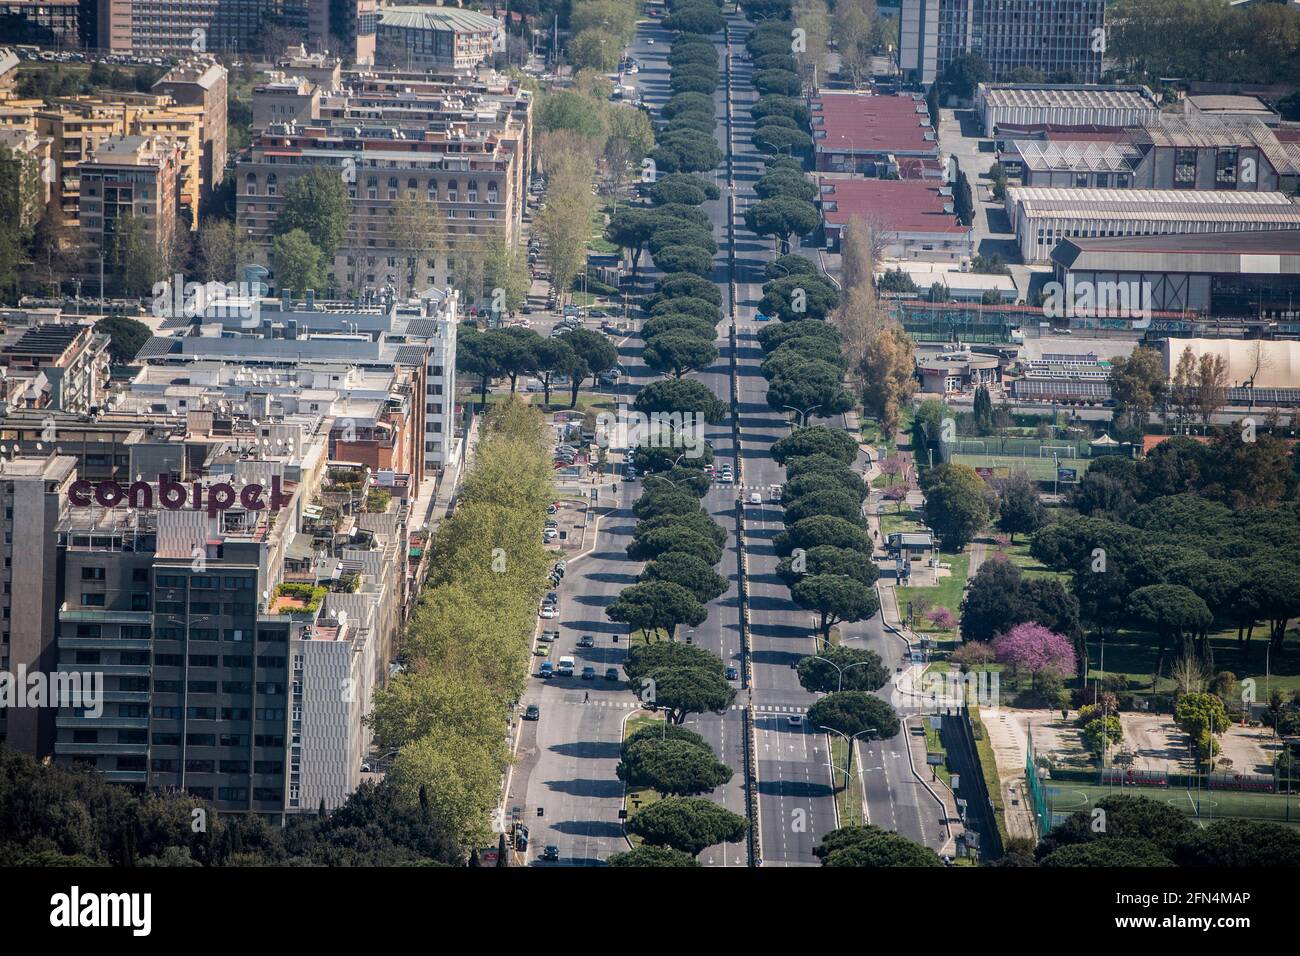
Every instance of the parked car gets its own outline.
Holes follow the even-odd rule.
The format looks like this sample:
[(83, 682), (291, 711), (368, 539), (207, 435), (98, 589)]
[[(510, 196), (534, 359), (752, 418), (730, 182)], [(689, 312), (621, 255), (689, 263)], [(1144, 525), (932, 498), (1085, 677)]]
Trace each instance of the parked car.
[(770, 321), (771, 317), (761, 312), (756, 312), (755, 317), (755, 322), (765, 322)]
[(534, 652), (536, 656), (543, 657), (548, 657), (550, 652), (550, 645), (543, 643), (537, 646)]
[(555, 642), (559, 637), (561, 633), (557, 630), (544, 630), (540, 635), (539, 640), (549, 643)]
[(540, 719), (540, 709), (538, 705), (528, 705), (525, 711), (524, 718), (525, 720), (536, 721)]
[(547, 604), (543, 604), (538, 615), (543, 619), (555, 619), (558, 615), (558, 609), (553, 605)]
[(558, 538), (559, 533), (556, 528), (545, 528), (543, 532), (543, 537), (545, 542), (549, 542)]

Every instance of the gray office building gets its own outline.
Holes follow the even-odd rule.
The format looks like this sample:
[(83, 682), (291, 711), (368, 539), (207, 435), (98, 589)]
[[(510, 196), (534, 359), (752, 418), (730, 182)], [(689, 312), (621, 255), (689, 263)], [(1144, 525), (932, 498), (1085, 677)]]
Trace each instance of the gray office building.
[(1019, 68), (1035, 69), (1049, 79), (1065, 78), (1074, 83), (1094, 83), (1100, 80), (1105, 42), (1104, 28), (1105, 0), (902, 0), (899, 21), (899, 65), (906, 81), (927, 85), (934, 82), (958, 56), (969, 53), (980, 56), (989, 66), (993, 81), (1006, 81)]

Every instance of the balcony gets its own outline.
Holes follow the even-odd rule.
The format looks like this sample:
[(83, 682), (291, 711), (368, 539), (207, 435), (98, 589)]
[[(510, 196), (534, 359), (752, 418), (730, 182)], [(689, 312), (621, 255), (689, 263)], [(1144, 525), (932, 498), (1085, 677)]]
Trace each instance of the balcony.
[(60, 755), (145, 755), (148, 750), (148, 744), (92, 743), (85, 744), (60, 741), (55, 742), (55, 754)]
[(153, 621), (152, 611), (70, 609), (66, 603), (59, 610), (59, 618), (60, 622), (81, 623), (110, 623), (144, 625), (151, 625)]
[(75, 637), (65, 638), (60, 637), (57, 642), (60, 649), (79, 650), (149, 650), (152, 642), (147, 638), (79, 638)]
[(146, 781), (146, 771), (107, 770), (101, 772), (101, 776), (105, 781), (110, 783), (129, 784), (135, 783), (144, 784)]
[(59, 716), (56, 720), (56, 727), (60, 728), (83, 729), (148, 729), (149, 723), (149, 717), (121, 717), (117, 716), (81, 717)]

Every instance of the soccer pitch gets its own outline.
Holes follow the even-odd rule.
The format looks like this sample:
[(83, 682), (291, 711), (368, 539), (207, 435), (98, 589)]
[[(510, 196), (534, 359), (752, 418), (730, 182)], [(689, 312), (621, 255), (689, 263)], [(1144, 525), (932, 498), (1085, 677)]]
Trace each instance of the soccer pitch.
[(1219, 790), (1189, 790), (1177, 787), (1166, 788), (1129, 786), (1125, 787), (1083, 784), (1071, 781), (1047, 782), (1048, 803), (1054, 826), (1073, 812), (1090, 809), (1099, 799), (1114, 795), (1140, 796), (1167, 803), (1206, 825), (1218, 819), (1235, 818), (1278, 823), (1300, 828), (1300, 795), (1291, 795)]
[[(992, 478), (1004, 478), (1016, 473), (1023, 473), (1032, 480), (1045, 481), (1054, 481), (1057, 476), (1056, 470), (1058, 462), (1050, 457), (1029, 458), (1016, 456), (954, 453), (950, 462), (964, 464), (979, 470), (984, 469), (992, 470)], [(1059, 458), (1059, 466), (1063, 468), (1074, 469), (1077, 478), (1081, 478), (1091, 463), (1092, 459), (1084, 458)]]

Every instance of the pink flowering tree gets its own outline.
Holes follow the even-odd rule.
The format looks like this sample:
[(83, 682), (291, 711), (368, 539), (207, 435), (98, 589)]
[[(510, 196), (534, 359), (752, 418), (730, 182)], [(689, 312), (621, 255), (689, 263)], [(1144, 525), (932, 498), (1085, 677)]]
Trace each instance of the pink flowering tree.
[(926, 614), (926, 618), (935, 629), (942, 630), (951, 630), (957, 625), (957, 619), (953, 612), (945, 607), (937, 607)]
[(905, 461), (901, 456), (895, 455), (883, 459), (879, 462), (879, 466), (882, 473), (889, 477), (888, 484), (892, 486), (896, 477), (902, 474), (905, 468)]
[(1014, 675), (1023, 669), (1031, 674), (1036, 687), (1041, 678), (1051, 676), (1062, 678), (1073, 673), (1076, 661), (1074, 649), (1069, 638), (1037, 623), (1027, 621), (994, 638), (993, 645), (998, 662), (1011, 666)]
[(886, 500), (894, 502), (896, 506), (896, 511), (901, 510), (901, 503), (906, 499), (907, 493), (907, 488), (901, 484), (888, 487), (881, 493)]

